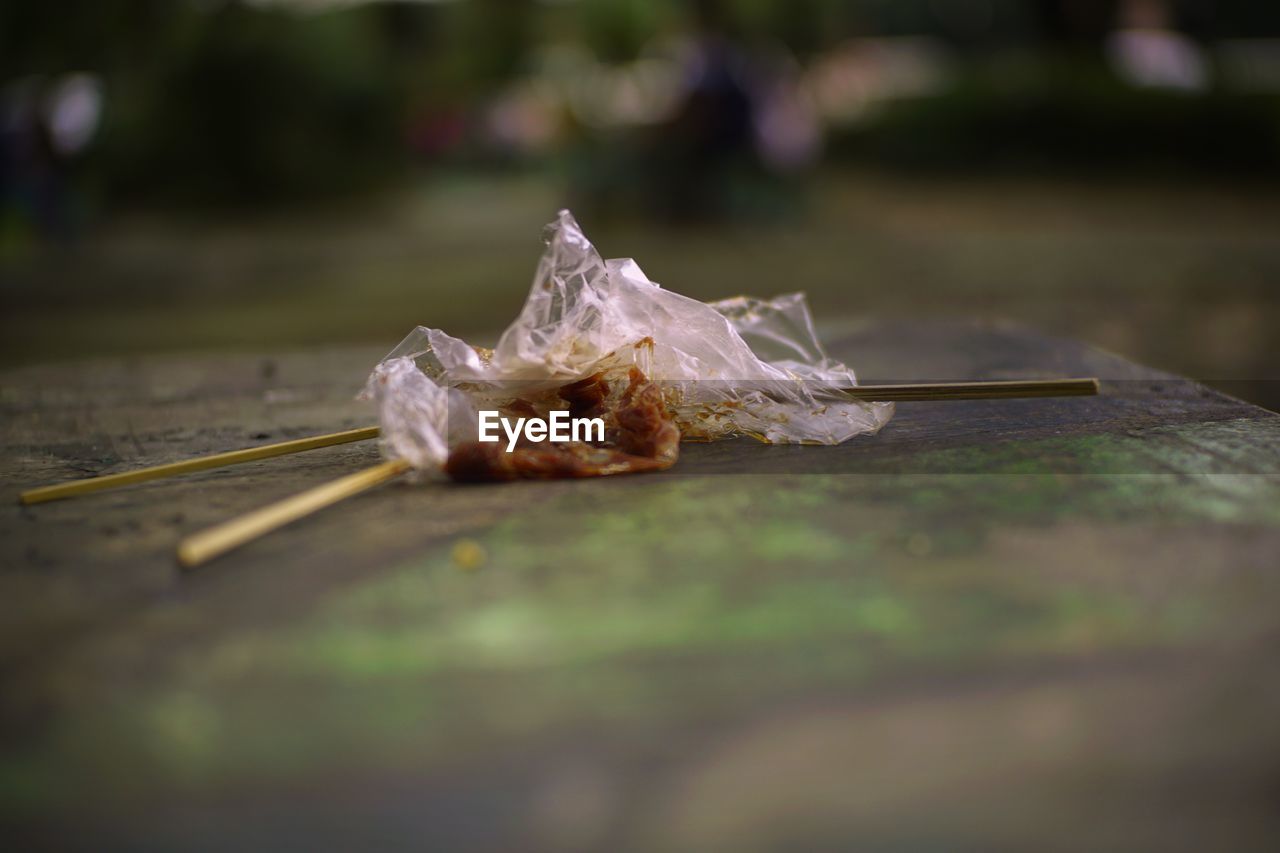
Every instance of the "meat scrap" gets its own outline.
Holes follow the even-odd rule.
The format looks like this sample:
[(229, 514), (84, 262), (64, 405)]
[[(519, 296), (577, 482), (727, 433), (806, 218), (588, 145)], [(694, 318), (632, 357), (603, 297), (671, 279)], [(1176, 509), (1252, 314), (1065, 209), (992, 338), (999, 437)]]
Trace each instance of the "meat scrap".
[[(548, 479), (581, 478), (661, 470), (671, 467), (678, 458), (680, 433), (666, 409), (661, 391), (636, 368), (631, 368), (628, 388), (623, 392), (613, 413), (617, 428), (614, 447), (598, 447), (580, 442), (552, 445), (525, 444), (508, 453), (499, 443), (468, 442), (454, 447), (445, 464), (445, 472), (456, 482), (499, 482), (520, 479)], [(609, 386), (598, 374), (562, 388), (560, 394), (573, 408), (602, 415)]]
[(606, 410), (605, 402), (610, 392), (609, 384), (599, 372), (578, 381), (559, 388), (558, 396), (569, 405), (570, 415), (575, 418), (601, 416)]
[(678, 458), (681, 434), (666, 408), (663, 395), (658, 386), (648, 380), (638, 368), (631, 367), (628, 386), (614, 415), (618, 426), (617, 447), (629, 455), (666, 462), (662, 467), (671, 467)]

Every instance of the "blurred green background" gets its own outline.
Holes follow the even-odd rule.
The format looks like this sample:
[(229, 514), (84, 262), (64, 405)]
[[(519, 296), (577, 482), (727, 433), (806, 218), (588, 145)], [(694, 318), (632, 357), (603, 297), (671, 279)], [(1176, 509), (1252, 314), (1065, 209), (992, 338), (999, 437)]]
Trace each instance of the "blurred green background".
[(874, 317), (958, 315), (1017, 320), (1089, 341), (1280, 408), (1280, 295), (1280, 8), (1273, 4), (1160, 0), (756, 0), (455, 0), (451, 2), (72, 0), (0, 6), (0, 364), (193, 349), (267, 350), (357, 341), (394, 343), (416, 323), (483, 338), (499, 331), (520, 307), (539, 250), (538, 231), (560, 206), (570, 206), (606, 256), (632, 256), (663, 285), (700, 298), (806, 289), (827, 329)]

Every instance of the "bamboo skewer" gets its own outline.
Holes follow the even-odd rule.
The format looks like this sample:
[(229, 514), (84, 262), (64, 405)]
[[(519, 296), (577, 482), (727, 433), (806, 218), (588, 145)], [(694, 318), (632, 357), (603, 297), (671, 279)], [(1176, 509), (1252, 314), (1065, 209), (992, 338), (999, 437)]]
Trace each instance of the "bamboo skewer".
[(178, 546), (177, 555), (179, 561), (185, 568), (192, 568), (294, 521), (406, 473), (411, 467), (408, 462), (399, 459), (381, 463), (282, 500), (186, 538)]
[[(380, 428), (372, 426), (217, 454), (125, 472), (32, 489), (19, 494), (19, 502), (28, 505), (77, 496), (137, 483), (346, 443), (362, 441), (378, 437)], [(1032, 398), (1096, 395), (1100, 390), (1097, 378), (1075, 378), (1070, 379), (997, 381), (858, 386), (840, 390), (843, 395), (865, 401), (931, 401)]]
[[(386, 462), (330, 482), (234, 519), (186, 538), (178, 545), (177, 558), (185, 568), (193, 568), (285, 525), (401, 475), (412, 467), (401, 459)], [(963, 400), (1095, 395), (1099, 392), (1099, 384), (1096, 378), (1079, 379), (945, 383), (869, 386), (842, 389), (844, 393), (861, 400), (879, 401)]]
[[(158, 479), (346, 443), (376, 438), (380, 433), (377, 427), (361, 428), (217, 454), (125, 472), (32, 489), (19, 494), (19, 501), (24, 504), (35, 504)], [(1002, 399), (1093, 395), (1098, 393), (1098, 380), (1091, 378), (1079, 379), (906, 384), (901, 385), (859, 386), (842, 390), (845, 395), (864, 401), (920, 401)]]
[(842, 394), (864, 401), (934, 401), (1092, 396), (1099, 393), (1099, 380), (1095, 378), (1073, 378), (1068, 379), (961, 382), (858, 386), (840, 390)]
[(376, 438), (379, 434), (379, 427), (366, 427), (228, 452), (124, 472), (37, 488), (23, 492), (18, 496), (21, 504), (33, 504), (81, 495), (112, 488), (230, 465), (275, 457), (324, 447)]

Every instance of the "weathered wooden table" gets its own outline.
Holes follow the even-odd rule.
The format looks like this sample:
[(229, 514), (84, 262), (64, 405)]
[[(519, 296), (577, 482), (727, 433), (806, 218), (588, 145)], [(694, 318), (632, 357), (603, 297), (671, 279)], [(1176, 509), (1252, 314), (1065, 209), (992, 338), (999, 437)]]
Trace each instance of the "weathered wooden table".
[[(333, 448), (65, 502), (0, 511), (3, 752), (0, 795), (4, 833), (31, 846), (161, 849), (401, 846), (447, 850), (614, 849), (1277, 849), (1280, 770), (1280, 417), (1086, 347), (1005, 327), (927, 324), (851, 331), (831, 349), (870, 377), (894, 381), (1098, 374), (1106, 392), (1097, 399), (905, 404), (882, 434), (833, 448), (764, 447), (748, 440), (688, 447), (678, 468), (661, 476), (471, 488), (391, 484), (282, 531), (187, 576), (176, 570), (171, 552), (179, 536), (375, 461), (372, 444)], [(371, 413), (350, 398), (379, 351), (332, 350), (263, 357), (196, 357), (34, 367), (3, 374), (3, 468), (12, 489), (367, 423)], [(484, 551), (480, 567), (453, 555), (464, 537)]]

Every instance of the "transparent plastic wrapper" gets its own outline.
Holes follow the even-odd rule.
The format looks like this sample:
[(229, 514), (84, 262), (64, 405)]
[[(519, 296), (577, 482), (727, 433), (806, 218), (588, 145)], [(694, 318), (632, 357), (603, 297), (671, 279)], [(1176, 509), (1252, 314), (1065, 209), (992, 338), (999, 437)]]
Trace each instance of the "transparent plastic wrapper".
[(544, 232), (545, 248), (525, 306), (492, 351), (472, 346), (437, 329), (418, 327), (375, 368), (366, 391), (378, 404), (385, 453), (423, 470), (439, 467), (457, 441), (475, 441), (478, 409), (545, 413), (568, 407), (556, 392), (566, 385), (598, 374), (615, 398), (621, 393), (634, 366), (661, 388), (666, 407), (685, 440), (711, 440), (745, 434), (770, 443), (836, 444), (881, 429), (893, 415), (893, 404), (852, 400), (840, 391), (857, 383), (852, 369), (828, 357), (818, 340), (804, 294), (794, 293), (767, 300), (741, 296), (708, 304), (668, 291), (648, 279), (633, 259), (603, 260), (568, 211), (561, 211)]

